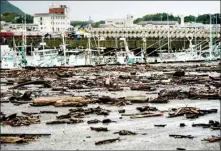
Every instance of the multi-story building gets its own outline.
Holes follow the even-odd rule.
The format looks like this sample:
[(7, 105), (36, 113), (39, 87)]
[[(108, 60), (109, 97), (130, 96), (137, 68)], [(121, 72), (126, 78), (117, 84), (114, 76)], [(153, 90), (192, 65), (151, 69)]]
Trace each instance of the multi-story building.
[(69, 9), (66, 5), (62, 5), (58, 6), (58, 7), (53, 4), (49, 7), (49, 12), (47, 13), (40, 13), (34, 14), (34, 24), (38, 24), (39, 26), (39, 30), (42, 32), (52, 33), (55, 32), (61, 32), (66, 31), (71, 28), (69, 14)]

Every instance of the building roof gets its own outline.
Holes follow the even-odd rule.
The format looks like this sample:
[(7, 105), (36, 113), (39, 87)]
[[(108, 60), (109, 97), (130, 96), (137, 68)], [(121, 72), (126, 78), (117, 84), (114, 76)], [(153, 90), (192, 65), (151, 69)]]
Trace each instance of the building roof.
[(65, 14), (51, 13), (37, 13), (33, 15), (36, 16), (49, 16), (53, 15), (60, 16), (67, 16)]
[(139, 25), (145, 25), (149, 24), (156, 25), (169, 25), (167, 24), (172, 25), (174, 25), (178, 23), (177, 21), (142, 21), (137, 24)]

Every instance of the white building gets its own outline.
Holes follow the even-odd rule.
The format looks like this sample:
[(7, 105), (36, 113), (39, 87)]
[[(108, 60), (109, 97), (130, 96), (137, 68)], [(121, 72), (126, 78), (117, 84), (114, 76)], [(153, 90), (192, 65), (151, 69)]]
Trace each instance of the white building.
[(119, 28), (128, 27), (126, 28), (131, 27), (135, 27), (136, 25), (132, 22), (134, 21), (134, 17), (131, 15), (127, 15), (127, 17), (125, 18), (119, 19), (121, 18), (117, 19), (107, 19), (105, 20), (105, 24), (102, 24), (99, 26), (104, 27), (115, 27)]
[(69, 9), (66, 5), (62, 5), (58, 6), (58, 7), (52, 4), (49, 9), (49, 12), (47, 13), (40, 13), (34, 14), (34, 24), (38, 24), (39, 28), (40, 31), (43, 32), (51, 33), (56, 32), (60, 32), (58, 33), (69, 30), (71, 28), (69, 14)]

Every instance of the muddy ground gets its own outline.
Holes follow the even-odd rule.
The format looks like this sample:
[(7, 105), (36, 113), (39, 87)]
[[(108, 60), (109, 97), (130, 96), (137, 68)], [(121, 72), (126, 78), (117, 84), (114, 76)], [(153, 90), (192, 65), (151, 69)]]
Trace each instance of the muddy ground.
[[(201, 140), (213, 136), (220, 136), (220, 130), (213, 130), (209, 128), (195, 127), (192, 126), (193, 123), (207, 123), (211, 120), (220, 122), (220, 102), (219, 98), (211, 99), (206, 98), (196, 99), (185, 98), (181, 99), (169, 99), (169, 103), (152, 103), (148, 102), (140, 103), (133, 103), (120, 106), (96, 102), (90, 103), (82, 108), (93, 108), (99, 106), (104, 109), (110, 110), (110, 114), (106, 116), (93, 114), (85, 115), (82, 119), (84, 123), (47, 125), (46, 121), (56, 120), (56, 116), (69, 113), (69, 109), (74, 109), (79, 107), (56, 107), (52, 105), (35, 107), (36, 106), (30, 106), (30, 102), (23, 104), (17, 104), (6, 101), (12, 96), (12, 91), (10, 87), (17, 85), (15, 82), (13, 85), (6, 85), (1, 83), (1, 93), (6, 95), (1, 97), (7, 102), (1, 103), (1, 112), (7, 115), (15, 113), (24, 116), (20, 113), (23, 112), (57, 111), (59, 114), (40, 114), (40, 123), (27, 126), (23, 126), (13, 127), (6, 124), (2, 124), (1, 129), (1, 133), (50, 133), (50, 136), (40, 137), (38, 140), (22, 144), (1, 144), (1, 150), (88, 150), (103, 150), (105, 149), (114, 150), (175, 150), (178, 148), (183, 148), (187, 150), (220, 150), (221, 142), (219, 141), (211, 143)], [(151, 84), (151, 87), (156, 87), (155, 91), (141, 90), (130, 90), (130, 80), (123, 82), (118, 81), (123, 90), (119, 91), (108, 91), (105, 86), (93, 86), (82, 89), (81, 88), (68, 90), (64, 92), (58, 91), (52, 91), (51, 88), (44, 88), (34, 85), (22, 86), (27, 89), (17, 89), (13, 90), (23, 93), (28, 90), (34, 92), (39, 90), (40, 96), (32, 96), (32, 100), (38, 98), (42, 97), (46, 98), (50, 96), (56, 97), (69, 96), (89, 96), (98, 98), (104, 95), (112, 98), (127, 97), (133, 96), (138, 97), (156, 98), (161, 89), (172, 90), (182, 89), (187, 91), (192, 87), (204, 90), (209, 83), (184, 83), (180, 84), (174, 82)], [(167, 110), (172, 108), (187, 107), (196, 107), (202, 109), (218, 109), (217, 113), (208, 114), (192, 119), (188, 119), (184, 116), (169, 118)], [(128, 116), (123, 116), (117, 111), (124, 109), (127, 114), (141, 113), (135, 108), (144, 106), (156, 107), (160, 111), (164, 111), (163, 116), (139, 118), (132, 119)], [(117, 70), (107, 71), (102, 72), (94, 71), (90, 75), (89, 68), (86, 74), (82, 74), (84, 71), (77, 71), (75, 76), (67, 77), (66, 80), (75, 80), (83, 77), (92, 77), (93, 74), (107, 75), (111, 72), (111, 76), (116, 77), (120, 75), (130, 75), (130, 72), (124, 72), (122, 73)], [(210, 76), (218, 77), (220, 73), (216, 71), (205, 70), (201, 71), (194, 70), (196, 67), (189, 63), (185, 66), (191, 66), (185, 69), (185, 76), (192, 74), (196, 75), (207, 74)], [(133, 68), (132, 72), (136, 71), (136, 75), (149, 76), (154, 73), (159, 74), (163, 74), (167, 72), (156, 68), (160, 65), (153, 65), (156, 69), (142, 70)], [(121, 140), (111, 143), (99, 145), (95, 145), (95, 142), (119, 137)], [(88, 124), (87, 121), (97, 119), (101, 121), (107, 118), (117, 122), (109, 123), (104, 123)], [(123, 136), (118, 134), (113, 133), (121, 130), (127, 130), (137, 133), (137, 135), (127, 135)], [(178, 138), (168, 137), (172, 134), (189, 135), (195, 136), (193, 139), (185, 138)], [(183, 68), (185, 64), (172, 65), (168, 71), (173, 73), (179, 69)], [(92, 131), (89, 127), (107, 127), (109, 131), (103, 132)], [(16, 79), (19, 75), (10, 75), (3, 79)], [(44, 79), (56, 79), (56, 76), (52, 76), (45, 75)], [(166, 127), (156, 127), (155, 124), (166, 124)], [(204, 64), (203, 66), (217, 65), (218, 63)], [(185, 123), (186, 127), (180, 127), (180, 123)], [(211, 89), (221, 89), (211, 85)], [(136, 84), (143, 83), (138, 80)]]

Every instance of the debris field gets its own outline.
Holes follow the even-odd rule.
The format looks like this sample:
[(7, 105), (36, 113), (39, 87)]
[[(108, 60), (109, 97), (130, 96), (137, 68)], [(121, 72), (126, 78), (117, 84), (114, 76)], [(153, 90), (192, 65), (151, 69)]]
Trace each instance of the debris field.
[(26, 149), (51, 149), (55, 150), (66, 149), (108, 149), (112, 150), (121, 149), (143, 149), (147, 150), (152, 149), (184, 150), (201, 149), (215, 150), (220, 149), (221, 140), (220, 133), (221, 128), (220, 119), (220, 106), (221, 88), (220, 65), (216, 62), (212, 63), (155, 64), (151, 65), (147, 64), (119, 66), (104, 66), (69, 68), (65, 67), (49, 68), (27, 68), (19, 70), (1, 70), (1, 110), (0, 114), (1, 130), (1, 148), (6, 150), (11, 149), (21, 150)]

